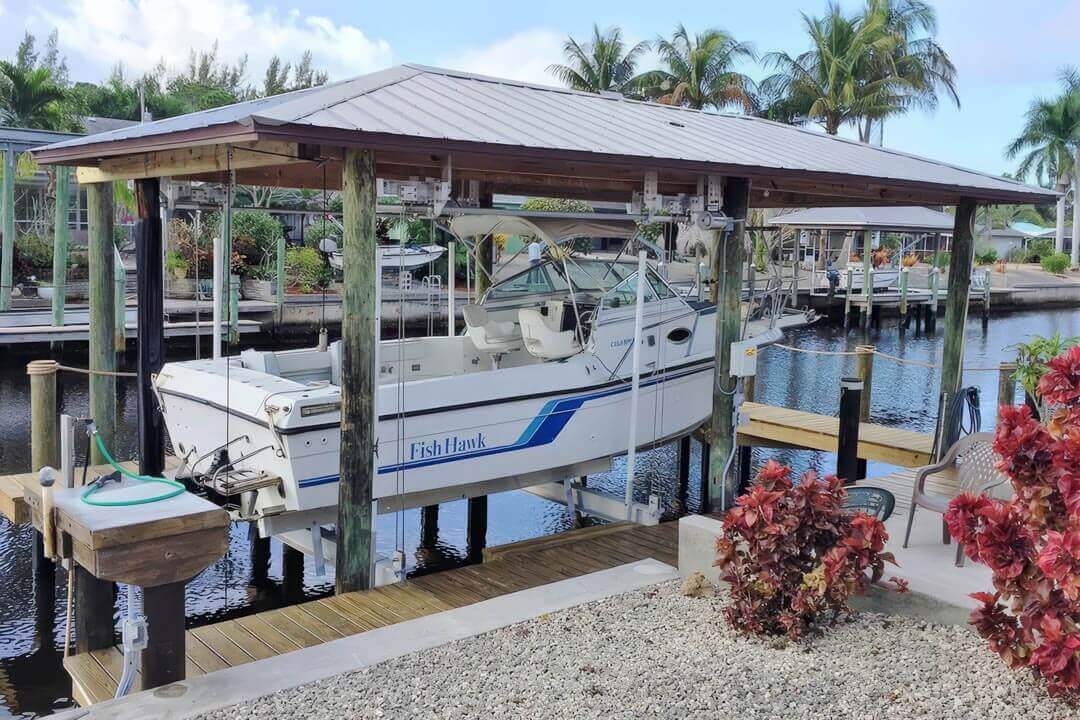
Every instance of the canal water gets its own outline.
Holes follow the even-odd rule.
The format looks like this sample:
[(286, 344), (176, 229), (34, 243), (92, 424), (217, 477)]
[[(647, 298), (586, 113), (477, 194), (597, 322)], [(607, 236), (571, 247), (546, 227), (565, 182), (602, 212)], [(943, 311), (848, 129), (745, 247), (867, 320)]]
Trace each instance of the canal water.
[[(30, 567), (31, 531), (0, 522), (0, 717), (45, 715), (70, 705), (71, 686), (61, 666), (65, 618), (66, 574), (58, 572), (53, 607), (36, 609)], [(187, 594), (187, 616), (192, 627), (330, 593), (333, 585), (332, 568), (319, 577), (308, 562), (301, 591), (284, 589), (280, 547), (275, 542), (268, 573), (252, 567), (246, 527), (233, 525), (229, 553), (191, 582)], [(995, 315), (985, 328), (979, 319), (970, 320), (967, 333), (964, 385), (979, 387), (984, 430), (994, 423), (997, 371), (979, 371), (1015, 357), (1009, 346), (1041, 334), (1080, 335), (1080, 309)], [(838, 412), (839, 378), (854, 372), (854, 358), (767, 348), (758, 361), (757, 401), (827, 414)], [(926, 431), (933, 430), (939, 373), (920, 366), (900, 364), (877, 358), (873, 378), (872, 415), (874, 422)], [(458, 501), (440, 507), (438, 545), (421, 549), (419, 511), (378, 517), (377, 542), (381, 553), (404, 547), (411, 574), (464, 563), (466, 548), (466, 502)], [(848, 350), (867, 342), (892, 355), (923, 362), (939, 362), (942, 346), (941, 323), (936, 334), (899, 333), (894, 321), (886, 320), (883, 328), (864, 336), (861, 331), (822, 324), (787, 334), (784, 343), (810, 350)], [(0, 358), (0, 474), (22, 472), (29, 469), (29, 400), (25, 364), (36, 356), (6, 350)], [(562, 506), (517, 491), (490, 496), (487, 544), (496, 545), (567, 530), (573, 525)], [(636, 499), (644, 503), (655, 493), (670, 517), (699, 508), (700, 448), (693, 443), (689, 489), (682, 498), (676, 483), (676, 446), (656, 447), (638, 457)], [(833, 472), (836, 458), (825, 453), (757, 449), (753, 454), (756, 465), (773, 456), (800, 472), (810, 469), (824, 473)], [(122, 412), (116, 455), (129, 458), (134, 452), (136, 397), (130, 381), (118, 382)], [(70, 414), (86, 415), (88, 403), (86, 381), (82, 376), (62, 376), (62, 410)], [(609, 473), (589, 477), (590, 486), (622, 496), (625, 462), (619, 458)], [(65, 357), (67, 364), (85, 365), (85, 356)], [(869, 475), (889, 469), (870, 465)]]

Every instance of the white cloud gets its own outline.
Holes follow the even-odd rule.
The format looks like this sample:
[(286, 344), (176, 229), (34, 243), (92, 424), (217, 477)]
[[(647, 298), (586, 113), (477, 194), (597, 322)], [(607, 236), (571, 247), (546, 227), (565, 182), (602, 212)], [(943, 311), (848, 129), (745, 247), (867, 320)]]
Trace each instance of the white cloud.
[(247, 54), (249, 80), (257, 82), (271, 56), (276, 54), (287, 60), (296, 60), (306, 49), (312, 52), (316, 67), (327, 70), (333, 79), (354, 76), (385, 67), (394, 59), (388, 42), (372, 38), (353, 25), (339, 24), (326, 17), (306, 15), (295, 9), (282, 13), (272, 8), (257, 9), (245, 0), (66, 0), (58, 10), (39, 9), (34, 13), (44, 25), (58, 28), (62, 48), (71, 56), (73, 75), (96, 80), (117, 61), (132, 72), (146, 71), (163, 59), (171, 69), (185, 64), (191, 49), (208, 50), (217, 41), (221, 58), (232, 62)]
[(550, 85), (558, 84), (547, 70), (547, 66), (561, 61), (565, 34), (546, 29), (538, 28), (522, 31), (484, 47), (467, 49), (439, 61), (447, 68), (521, 81)]

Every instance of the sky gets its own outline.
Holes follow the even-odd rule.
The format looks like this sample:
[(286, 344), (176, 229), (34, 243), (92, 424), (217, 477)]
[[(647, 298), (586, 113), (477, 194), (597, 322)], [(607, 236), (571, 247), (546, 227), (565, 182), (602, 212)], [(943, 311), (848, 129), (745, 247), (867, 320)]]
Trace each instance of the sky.
[[(562, 60), (562, 45), (568, 35), (585, 40), (595, 22), (602, 27), (619, 26), (630, 43), (670, 33), (680, 20), (692, 32), (711, 27), (724, 29), (762, 54), (779, 49), (795, 54), (808, 47), (800, 13), (821, 14), (827, 0), (790, 0), (681, 2), (656, 0), (503, 2), (318, 0), (303, 3), (245, 0), (0, 0), (0, 57), (11, 57), (26, 30), (43, 39), (56, 28), (74, 80), (102, 81), (117, 63), (134, 75), (163, 61), (172, 68), (184, 64), (191, 48), (208, 49), (216, 40), (222, 58), (248, 57), (249, 80), (258, 83), (270, 57), (276, 53), (288, 61), (311, 49), (316, 65), (338, 80), (405, 62), (415, 62), (540, 83), (555, 84), (546, 67)], [(1012, 172), (1016, 163), (1003, 157), (1003, 147), (1019, 132), (1031, 99), (1056, 93), (1058, 69), (1067, 64), (1080, 65), (1080, 0), (937, 0), (938, 40), (957, 65), (960, 109), (944, 102), (933, 114), (916, 111), (885, 123), (885, 146), (993, 173)], [(743, 68), (755, 79), (768, 73), (759, 65)], [(861, 0), (841, 0), (846, 9), (861, 6)]]

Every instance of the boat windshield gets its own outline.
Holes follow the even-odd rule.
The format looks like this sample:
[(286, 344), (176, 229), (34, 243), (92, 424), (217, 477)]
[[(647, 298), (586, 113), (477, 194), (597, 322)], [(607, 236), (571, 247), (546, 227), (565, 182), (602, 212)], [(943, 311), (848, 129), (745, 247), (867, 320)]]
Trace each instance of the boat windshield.
[(493, 286), (489, 291), (488, 299), (503, 299), (522, 295), (566, 293), (572, 284), (575, 293), (589, 293), (602, 294), (616, 285), (633, 273), (634, 268), (631, 264), (612, 263), (599, 260), (575, 259), (566, 263), (550, 260), (531, 267)]
[[(637, 272), (633, 272), (624, 280), (605, 294), (602, 300), (602, 307), (610, 309), (636, 305), (637, 293)], [(643, 302), (648, 303), (663, 299), (675, 297), (670, 287), (657, 276), (650, 267), (646, 276), (649, 281), (643, 289)]]

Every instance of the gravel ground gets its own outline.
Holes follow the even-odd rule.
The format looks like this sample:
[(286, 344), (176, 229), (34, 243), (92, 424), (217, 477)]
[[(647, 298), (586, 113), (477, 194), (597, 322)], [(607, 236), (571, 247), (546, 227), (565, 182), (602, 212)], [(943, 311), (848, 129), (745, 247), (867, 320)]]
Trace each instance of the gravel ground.
[(1050, 701), (1027, 673), (1010, 673), (975, 634), (964, 626), (940, 626), (905, 618), (863, 614), (807, 644), (749, 640), (734, 635), (719, 616), (719, 598), (686, 598), (675, 581), (538, 619), (207, 714), (202, 720), (333, 718), (526, 718), (706, 718), (712, 719), (833, 718), (853, 719), (920, 718), (976, 720), (1062, 720), (1080, 715), (1061, 702)]

